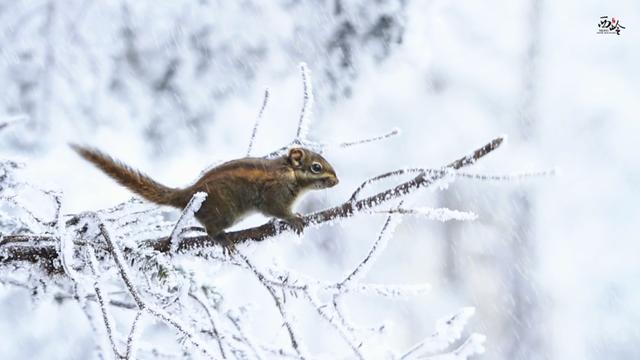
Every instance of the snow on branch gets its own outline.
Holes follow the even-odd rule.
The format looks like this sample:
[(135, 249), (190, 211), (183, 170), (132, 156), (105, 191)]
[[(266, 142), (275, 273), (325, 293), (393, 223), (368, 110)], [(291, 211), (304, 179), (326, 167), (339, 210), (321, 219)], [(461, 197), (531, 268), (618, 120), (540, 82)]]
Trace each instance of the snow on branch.
[(474, 354), (480, 354), (484, 352), (482, 345), (484, 342), (484, 336), (477, 334), (473, 334), (467, 338), (464, 344), (450, 353), (434, 355), (447, 349), (453, 343), (461, 338), (464, 328), (471, 317), (475, 313), (475, 309), (471, 307), (467, 307), (462, 309), (452, 316), (438, 320), (436, 324), (436, 332), (429, 337), (416, 344), (405, 353), (399, 357), (399, 360), (410, 359), (421, 359), (425, 358), (434, 359), (440, 359), (463, 360)]
[(452, 220), (465, 221), (471, 221), (476, 220), (478, 216), (474, 213), (455, 210), (444, 208), (417, 207), (408, 209), (402, 208), (397, 208), (385, 210), (375, 210), (371, 213), (395, 214), (423, 216), (429, 219), (444, 222)]
[[(228, 232), (214, 239), (206, 235), (183, 235), (195, 228), (187, 226), (205, 199), (206, 193), (195, 194), (176, 222), (166, 221), (158, 207), (136, 200), (96, 212), (64, 214), (62, 210), (62, 194), (42, 190), (54, 210), (50, 218), (41, 217), (19, 200), (24, 187), (14, 174), (19, 165), (9, 161), (0, 162), (0, 198), (4, 205), (18, 209), (10, 215), (0, 212), (0, 268), (11, 268), (10, 278), (2, 279), (2, 283), (28, 288), (37, 287), (44, 283), (55, 290), (55, 299), (59, 301), (76, 301), (86, 314), (98, 339), (96, 351), (112, 353), (117, 359), (181, 357), (186, 353), (221, 359), (312, 358), (319, 356), (310, 352), (308, 330), (299, 324), (302, 309), (313, 315), (340, 339), (331, 355), (335, 358), (369, 358), (375, 341), (366, 334), (375, 333), (384, 337), (385, 324), (366, 328), (353, 323), (344, 299), (355, 294), (395, 299), (421, 295), (430, 289), (428, 284), (381, 284), (365, 282), (366, 275), (393, 236), (394, 230), (405, 216), (420, 216), (433, 220), (475, 220), (476, 214), (457, 210), (402, 206), (409, 195), (455, 177), (479, 177), (457, 171), (473, 164), (498, 148), (504, 141), (499, 137), (437, 170), (418, 168), (401, 169), (382, 174), (365, 181), (341, 204), (302, 217), (304, 227), (317, 227), (359, 215), (385, 214), (386, 219), (360, 261), (354, 264), (338, 279), (322, 281), (276, 264), (265, 265), (244, 254), (242, 249), (231, 255), (223, 253), (219, 242), (237, 244), (262, 241), (292, 230), (286, 223), (271, 221), (256, 227)], [(484, 339), (481, 335), (471, 335), (457, 348), (451, 349), (453, 342), (462, 338), (462, 330), (474, 310), (467, 308), (437, 324), (435, 333), (400, 355), (400, 359), (424, 358), (431, 355), (460, 360), (481, 352)], [(286, 340), (274, 341), (270, 334), (257, 334), (249, 322), (252, 303), (238, 304), (227, 301), (222, 286), (224, 273), (199, 274), (219, 267), (254, 279), (241, 286), (263, 289), (259, 307), (279, 319), (274, 327), (286, 331)], [(303, 104), (294, 141), (267, 155), (279, 154), (293, 144), (310, 147), (320, 152), (330, 145), (312, 142), (307, 139), (313, 97), (308, 69), (303, 63), (301, 69), (304, 91)], [(175, 335), (180, 352), (165, 344), (148, 344), (140, 339), (145, 325), (153, 319)], [(130, 313), (133, 319), (126, 334), (118, 333), (112, 307)], [(267, 90), (251, 135), (247, 155), (251, 153), (258, 129), (269, 95)], [(386, 135), (340, 144), (342, 148), (386, 139), (400, 133), (394, 130)], [(366, 196), (361, 196), (369, 186), (384, 179), (393, 184)], [(206, 261), (207, 267), (194, 268), (194, 263)], [(487, 176), (480, 180), (494, 180), (495, 176)], [(500, 180), (521, 179), (518, 175)], [(22, 274), (26, 280), (11, 278)], [(91, 303), (96, 305), (97, 314), (93, 313)]]
[(377, 255), (383, 251), (396, 228), (400, 224), (401, 218), (393, 215), (389, 215), (386, 220), (376, 240), (372, 245), (368, 253), (355, 269), (348, 274), (338, 285), (340, 287), (348, 284), (359, 278), (362, 278), (367, 272), (370, 267), (377, 259)]
[(400, 134), (401, 133), (400, 129), (396, 128), (394, 128), (394, 129), (387, 133), (382, 135), (370, 138), (352, 141), (350, 142), (345, 142), (338, 144), (338, 147), (343, 148), (352, 147), (352, 146), (364, 144), (378, 141), (387, 139)]
[(202, 204), (206, 199), (208, 193), (202, 192), (196, 192), (192, 197), (185, 208), (182, 212), (174, 228), (171, 233), (170, 237), (171, 243), (171, 253), (176, 253), (179, 246), (183, 231), (185, 227), (188, 222), (193, 220), (195, 214), (200, 208)]
[(310, 118), (314, 100), (312, 86), (308, 68), (305, 62), (300, 63), (300, 69), (303, 86), (303, 103), (300, 114), (298, 124), (295, 140), (299, 141), (306, 140), (308, 135)]
[[(323, 153), (328, 148), (344, 148), (376, 142), (390, 138), (400, 134), (400, 129), (396, 128), (385, 134), (368, 138), (353, 140), (336, 144), (311, 141), (308, 137), (312, 108), (314, 101), (313, 96), (312, 83), (307, 65), (304, 62), (300, 64), (300, 70), (303, 87), (303, 104), (299, 115), (298, 124), (295, 137), (290, 143), (264, 156), (270, 158), (281, 155), (292, 146), (301, 146), (306, 147), (319, 153)], [(263, 111), (266, 106), (269, 94), (266, 90), (264, 101), (250, 138), (250, 143), (247, 156), (249, 156), (255, 139), (258, 126), (262, 116)]]
[(248, 157), (251, 156), (252, 149), (256, 138), (258, 129), (260, 124), (269, 99), (270, 94), (269, 93), (269, 89), (267, 88), (264, 93), (263, 102), (257, 117), (251, 134), (246, 156)]
[[(390, 201), (400, 199), (422, 188), (428, 187), (445, 178), (449, 172), (443, 170), (427, 174), (420, 172), (413, 178), (359, 200), (349, 200), (337, 206), (304, 216), (303, 221), (305, 227), (315, 226), (345, 218), (351, 217), (359, 213), (365, 213)], [(58, 255), (55, 246), (46, 244), (46, 241), (54, 241), (55, 237), (45, 234), (17, 234), (13, 235), (4, 235), (0, 240), (3, 247), (0, 253), (0, 263), (7, 263), (17, 261), (26, 261), (43, 264), (49, 271), (61, 272), (57, 262)], [(219, 241), (228, 242), (238, 244), (248, 241), (261, 241), (278, 235), (283, 232), (293, 230), (285, 223), (279, 223), (269, 222), (259, 226), (243, 230), (227, 232), (217, 240), (205, 235), (184, 237), (178, 247), (178, 252), (189, 252), (195, 255), (206, 254), (205, 248), (219, 247)], [(502, 138), (497, 138), (468, 154), (448, 164), (443, 168), (458, 169), (471, 165), (499, 147), (502, 142)], [(153, 239), (147, 239), (143, 241), (144, 246), (159, 252), (168, 253), (171, 249), (171, 238), (167, 236)], [(72, 215), (66, 220), (68, 225), (74, 226), (78, 221), (78, 216)], [(22, 243), (40, 240), (38, 245), (26, 246)]]

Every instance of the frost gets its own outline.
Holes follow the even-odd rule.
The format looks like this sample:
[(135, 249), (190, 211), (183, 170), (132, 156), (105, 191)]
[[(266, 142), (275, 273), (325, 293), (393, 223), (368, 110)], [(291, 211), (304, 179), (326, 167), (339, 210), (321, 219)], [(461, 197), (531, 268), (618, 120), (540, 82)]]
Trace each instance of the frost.
[(462, 308), (462, 309), (452, 316), (438, 320), (436, 324), (436, 332), (429, 337), (418, 343), (399, 358), (402, 359), (419, 359), (423, 358), (436, 359), (457, 359), (465, 359), (470, 356), (484, 351), (482, 345), (485, 339), (482, 335), (474, 334), (469, 337), (462, 346), (448, 354), (440, 354), (436, 356), (429, 357), (425, 356), (445, 350), (451, 344), (461, 338), (465, 325), (475, 312), (473, 307)]
[(478, 174), (459, 172), (454, 173), (456, 177), (467, 178), (476, 180), (493, 181), (519, 181), (530, 178), (538, 177), (553, 176), (557, 174), (557, 169), (556, 168), (552, 169), (539, 171), (527, 172), (519, 172), (510, 174), (492, 175), (482, 174)]
[(475, 333), (470, 335), (462, 345), (455, 350), (450, 353), (431, 356), (426, 359), (439, 360), (465, 360), (474, 355), (479, 355), (485, 352), (484, 344), (486, 337), (480, 334)]
[(396, 136), (401, 134), (401, 130), (398, 128), (394, 128), (389, 132), (385, 134), (375, 137), (358, 140), (348, 142), (338, 143), (337, 147), (345, 148), (357, 145), (365, 144), (382, 140), (387, 139), (391, 137)]
[(257, 117), (251, 134), (246, 156), (248, 157), (251, 156), (252, 149), (256, 138), (258, 129), (269, 100), (269, 91), (268, 87), (265, 91), (262, 105), (259, 112)]
[(414, 207), (416, 208), (406, 209), (401, 208), (379, 211), (372, 211), (375, 213), (394, 213), (408, 215), (423, 216), (429, 219), (444, 222), (452, 220), (465, 221), (472, 221), (477, 219), (478, 217), (475, 213), (449, 209), (445, 208)]
[(296, 140), (301, 141), (307, 140), (308, 136), (310, 119), (314, 100), (313, 97), (313, 91), (309, 71), (307, 64), (303, 62), (299, 65), (303, 84), (303, 103), (299, 119), (296, 136)]
[(376, 240), (375, 240), (368, 253), (356, 268), (346, 276), (340, 284), (342, 286), (347, 285), (357, 279), (360, 279), (366, 275), (368, 271), (376, 261), (378, 257), (384, 250), (398, 225), (401, 223), (402, 217), (390, 215), (387, 218)]
[(431, 289), (431, 284), (401, 285), (371, 284), (361, 283), (349, 286), (346, 291), (353, 292), (357, 292), (373, 294), (378, 296), (387, 297), (395, 297), (399, 298), (412, 297), (422, 295)]
[[(383, 213), (386, 218), (377, 234), (371, 233), (371, 241), (359, 261), (348, 265), (343, 274), (333, 279), (320, 279), (283, 266), (275, 262), (265, 265), (259, 256), (246, 255), (244, 245), (235, 254), (224, 254), (219, 244), (204, 233), (202, 228), (189, 226), (206, 198), (206, 193), (196, 193), (175, 222), (167, 221), (162, 208), (134, 199), (107, 209), (64, 215), (62, 193), (34, 188), (53, 209), (53, 214), (45, 219), (36, 214), (21, 197), (28, 186), (20, 183), (13, 174), (14, 162), (0, 162), (0, 196), (17, 211), (6, 215), (1, 212), (0, 266), (15, 267), (23, 279), (1, 279), (3, 283), (17, 284), (33, 291), (34, 298), (54, 287), (58, 301), (76, 301), (90, 322), (100, 356), (110, 353), (116, 358), (150, 358), (162, 356), (259, 359), (274, 356), (299, 359), (316, 357), (305, 330), (309, 316), (323, 324), (322, 329), (333, 333), (340, 343), (330, 351), (330, 357), (364, 359), (382, 344), (370, 335), (383, 336), (388, 327), (385, 322), (363, 326), (354, 321), (349, 297), (365, 300), (379, 298), (392, 302), (423, 295), (431, 288), (428, 284), (393, 284), (370, 283), (365, 280), (393, 237), (395, 231), (406, 216), (418, 216), (440, 221), (476, 219), (476, 214), (444, 208), (403, 207), (407, 195), (421, 188), (441, 186), (456, 177), (456, 170), (474, 162), (499, 146), (501, 142), (497, 139), (439, 170), (416, 168), (401, 169), (379, 175), (363, 182), (343, 204), (303, 216), (305, 227), (339, 223), (358, 214)], [(438, 355), (464, 357), (481, 351), (482, 336), (471, 336), (459, 349), (449, 349), (453, 341), (461, 337), (463, 326), (474, 311), (469, 308), (437, 324), (436, 333), (407, 352), (402, 358), (452, 350)], [(292, 146), (306, 146), (321, 152), (331, 145), (307, 140), (313, 96), (307, 67), (302, 63), (301, 71), (305, 93), (296, 136), (291, 142), (266, 156), (276, 156)], [(253, 241), (257, 249), (261, 241), (291, 230), (280, 222), (269, 222), (261, 226), (222, 234), (237, 244)], [(175, 345), (143, 341), (144, 329), (157, 322), (177, 339)], [(278, 341), (254, 330), (254, 324), (265, 320), (283, 331)], [(341, 144), (345, 148), (390, 138), (400, 133), (395, 128), (391, 133)], [(269, 96), (267, 91), (248, 145), (247, 155), (251, 153), (261, 118)], [(382, 180), (394, 181), (393, 185), (369, 196), (362, 196), (363, 192)], [(133, 319), (124, 331), (116, 331), (125, 324), (115, 314), (114, 309), (130, 313)], [(240, 300), (225, 291), (229, 282), (246, 291)], [(394, 207), (385, 210), (378, 207), (390, 202), (395, 203)], [(182, 355), (176, 355), (176, 346), (182, 349)], [(262, 290), (258, 298), (252, 292)], [(255, 315), (267, 311), (269, 316)]]
[(182, 212), (174, 228), (171, 233), (170, 237), (171, 245), (171, 253), (175, 254), (178, 250), (183, 231), (188, 222), (193, 221), (195, 213), (199, 210), (202, 204), (207, 198), (207, 193), (203, 192), (198, 192), (194, 194), (185, 208)]

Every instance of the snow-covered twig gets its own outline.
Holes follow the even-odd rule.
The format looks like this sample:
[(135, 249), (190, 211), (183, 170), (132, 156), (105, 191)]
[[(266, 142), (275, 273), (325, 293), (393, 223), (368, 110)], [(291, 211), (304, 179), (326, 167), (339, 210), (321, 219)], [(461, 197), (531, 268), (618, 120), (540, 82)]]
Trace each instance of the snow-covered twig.
[(88, 247), (87, 251), (89, 259), (89, 266), (94, 277), (93, 284), (94, 291), (100, 308), (108, 339), (116, 358), (123, 358), (118, 349), (115, 340), (115, 328), (112, 317), (110, 315), (107, 308), (108, 299), (105, 298), (106, 294), (100, 285), (99, 268), (98, 262), (94, 251), (92, 247)]
[[(426, 283), (407, 285), (372, 284), (368, 283), (351, 283), (348, 287), (340, 289), (343, 291), (339, 294), (355, 293), (368, 294), (374, 294), (378, 296), (403, 298), (421, 295), (425, 293), (431, 289), (431, 285)], [(333, 285), (332, 288), (337, 286)]]
[(519, 172), (511, 174), (502, 174), (496, 175), (482, 174), (478, 174), (459, 172), (454, 172), (455, 177), (467, 178), (476, 180), (491, 181), (515, 181), (522, 180), (534, 177), (538, 177), (551, 176), (555, 175), (557, 171), (556, 169), (551, 169), (547, 170), (530, 172)]
[(410, 215), (423, 216), (429, 219), (444, 222), (451, 220), (466, 221), (471, 221), (476, 220), (478, 216), (475, 213), (443, 208), (415, 207), (410, 209), (404, 208), (395, 208), (384, 210), (372, 210), (371, 213), (390, 214), (395, 214)]
[(213, 357), (204, 345), (191, 330), (188, 330), (186, 326), (166, 312), (160, 309), (146, 303), (141, 297), (134, 284), (123, 255), (117, 244), (113, 242), (104, 224), (100, 222), (99, 227), (100, 233), (107, 243), (109, 249), (113, 256), (114, 261), (120, 274), (120, 276), (133, 299), (141, 311), (146, 311), (155, 317), (171, 326), (175, 330), (183, 336), (196, 348), (211, 359)]
[(351, 196), (349, 200), (354, 201), (357, 199), (357, 195), (366, 187), (371, 184), (394, 176), (398, 176), (406, 174), (417, 174), (424, 175), (425, 173), (424, 169), (416, 168), (411, 168), (409, 169), (400, 169), (378, 175), (369, 179), (365, 181), (355, 189)]
[(311, 294), (308, 289), (303, 292), (305, 296), (310, 303), (315, 309), (317, 313), (333, 327), (347, 344), (354, 354), (358, 359), (365, 359), (359, 348), (360, 344), (356, 344), (356, 342), (350, 335), (347, 329), (343, 326), (341, 322), (336, 321), (336, 319), (330, 315), (328, 313), (325, 306), (321, 306), (318, 302)]
[(296, 135), (295, 141), (302, 141), (307, 139), (307, 135), (309, 130), (309, 122), (312, 110), (313, 102), (313, 92), (309, 72), (307, 65), (304, 62), (300, 64), (300, 69), (303, 85), (303, 103), (300, 114), (299, 119)]
[(475, 309), (471, 307), (465, 307), (455, 314), (449, 317), (438, 320), (436, 324), (436, 332), (429, 337), (416, 344), (401, 356), (399, 360), (415, 358), (421, 358), (426, 355), (434, 354), (447, 348), (452, 343), (460, 339), (463, 330), (470, 317), (475, 313)]
[(248, 157), (251, 155), (252, 149), (256, 138), (257, 132), (269, 99), (269, 90), (270, 89), (266, 88), (264, 94), (263, 102), (255, 122), (250, 139), (246, 155)]
[[(143, 316), (149, 314), (164, 323), (195, 349), (210, 358), (217, 357), (206, 346), (215, 346), (200, 339), (199, 334), (207, 334), (216, 341), (221, 358), (256, 358), (278, 357), (302, 359), (311, 356), (303, 344), (306, 340), (295, 322), (295, 308), (289, 302), (304, 302), (345, 342), (349, 356), (364, 358), (365, 346), (370, 344), (363, 335), (363, 330), (382, 334), (383, 325), (370, 329), (351, 324), (341, 301), (348, 294), (363, 294), (395, 298), (420, 295), (430, 288), (425, 284), (405, 285), (365, 283), (361, 281), (373, 265), (393, 234), (394, 229), (405, 215), (418, 215), (437, 220), (472, 220), (475, 214), (453, 210), (421, 207), (411, 208), (402, 207), (406, 195), (453, 177), (471, 177), (498, 181), (498, 176), (471, 176), (457, 171), (474, 163), (500, 146), (504, 138), (498, 137), (475, 151), (436, 170), (418, 168), (397, 170), (376, 176), (362, 183), (343, 204), (302, 217), (305, 226), (314, 226), (351, 217), (359, 213), (384, 213), (387, 218), (365, 256), (338, 280), (320, 280), (274, 265), (263, 268), (242, 252), (228, 258), (210, 249), (219, 243), (205, 235), (183, 237), (189, 221), (202, 203), (206, 194), (196, 194), (175, 224), (164, 221), (155, 208), (140, 208), (141, 202), (130, 202), (95, 214), (63, 215), (60, 196), (53, 196), (56, 219), (48, 224), (51, 230), (40, 234), (10, 234), (0, 238), (0, 265), (22, 262), (44, 263), (48, 275), (55, 273), (67, 274), (79, 290), (88, 282), (95, 295), (80, 294), (75, 297), (86, 306), (86, 300), (95, 300), (99, 304), (109, 341), (116, 357), (133, 358), (137, 354), (162, 354), (155, 346), (149, 350), (136, 342)], [(209, 299), (210, 284), (201, 287), (189, 269), (180, 265), (180, 260), (191, 255), (203, 256), (207, 261), (237, 269), (256, 278), (274, 301), (266, 301), (277, 310), (288, 333), (289, 341), (281, 347), (256, 341), (231, 310), (222, 312), (217, 300)], [(453, 340), (459, 339), (469, 311), (464, 309), (460, 314), (446, 320), (444, 325), (438, 324), (436, 334), (418, 344), (404, 354), (402, 358), (421, 358), (449, 348)], [(308, 147), (320, 152), (329, 145), (313, 142), (307, 139), (313, 97), (308, 70), (303, 63), (301, 68), (304, 90), (304, 98), (295, 138), (292, 143), (271, 154), (279, 154), (291, 145)], [(247, 240), (260, 241), (289, 230), (287, 225), (270, 222), (257, 227), (225, 233), (223, 240), (238, 244)], [(127, 338), (118, 338), (108, 311), (109, 305), (137, 311)], [(115, 275), (133, 302), (126, 298), (121, 301), (111, 300), (100, 286), (100, 275)], [(359, 196), (367, 186), (385, 179), (392, 179), (409, 173), (413, 177), (366, 197)], [(478, 351), (481, 337), (472, 335), (462, 346), (448, 354), (458, 359)], [(267, 91), (251, 135), (247, 155), (251, 154), (259, 125), (269, 98)], [(379, 137), (340, 144), (343, 148), (385, 139), (399, 133), (395, 130)], [(92, 276), (85, 275), (87, 259), (81, 257), (86, 247)], [(193, 311), (188, 296), (200, 305), (205, 312)], [(117, 349), (118, 341), (126, 344), (126, 353), (122, 356)], [(381, 209), (381, 205), (399, 203), (388, 209)], [(165, 256), (181, 251), (185, 256)], [(170, 232), (170, 236), (159, 238), (158, 234)], [(206, 299), (199, 297), (200, 289), (205, 293)], [(207, 300), (215, 301), (216, 306), (210, 306)], [(147, 238), (141, 236), (149, 233), (156, 234)], [(86, 217), (96, 221), (83, 222)], [(514, 176), (499, 179), (512, 180)]]
[(194, 215), (200, 208), (202, 204), (206, 199), (208, 193), (202, 192), (196, 192), (192, 197), (178, 219), (174, 228), (171, 233), (170, 237), (171, 241), (171, 253), (174, 254), (176, 253), (179, 247), (180, 243), (180, 238), (183, 231), (188, 222), (193, 219)]
[(388, 133), (378, 136), (370, 138), (352, 141), (350, 142), (345, 142), (338, 144), (338, 147), (343, 148), (352, 147), (352, 146), (365, 144), (382, 140), (387, 139), (389, 138), (400, 134), (400, 130), (398, 128), (394, 128), (393, 130)]
[(282, 301), (276, 293), (271, 285), (265, 281), (265, 277), (252, 263), (247, 257), (240, 253), (236, 255), (241, 258), (246, 265), (252, 272), (267, 291), (272, 298), (283, 320), (283, 323), (287, 330), (292, 347), (297, 354), (302, 358), (304, 358), (300, 344), (299, 337), (295, 332), (291, 323), (291, 321)]
[(211, 329), (214, 337), (217, 343), (222, 359), (226, 359), (226, 355), (223, 346), (221, 337), (213, 318), (213, 310), (209, 308), (209, 307), (203, 299), (201, 299), (199, 295), (193, 292), (189, 292), (189, 296), (197, 302), (203, 309), (207, 315), (207, 319), (208, 318), (211, 325)]
[(342, 281), (338, 283), (338, 288), (346, 285), (358, 278), (362, 278), (366, 273), (371, 264), (375, 261), (376, 257), (385, 247), (390, 237), (392, 236), (395, 229), (400, 224), (401, 217), (392, 215), (389, 215), (386, 220), (376, 240), (371, 247), (368, 253), (355, 269), (348, 274)]
[(425, 176), (430, 175), (435, 179), (439, 179), (448, 176), (463, 178), (467, 178), (486, 181), (510, 181), (523, 180), (528, 178), (544, 176), (551, 176), (555, 174), (555, 169), (533, 172), (521, 172), (510, 174), (498, 175), (479, 174), (460, 172), (454, 168), (446, 167), (441, 169), (413, 168), (400, 169), (381, 174), (364, 181), (351, 195), (350, 200), (355, 201), (364, 188), (372, 184), (388, 178), (409, 174), (415, 174)]
[(140, 310), (136, 314), (132, 323), (127, 341), (126, 351), (125, 358), (128, 360), (135, 359), (136, 346), (136, 342), (138, 334), (138, 330), (139, 328), (138, 324), (141, 320), (144, 314), (144, 311)]
[[(253, 343), (245, 333), (240, 324), (240, 320), (230, 311), (226, 313), (226, 317), (231, 323), (237, 331), (237, 335), (240, 339), (252, 352), (256, 359), (260, 360), (262, 357)], [(299, 357), (295, 356), (296, 360)]]
[(436, 355), (427, 357), (423, 356), (418, 357), (419, 359), (424, 358), (431, 360), (467, 360), (470, 356), (482, 354), (485, 352), (484, 343), (486, 340), (486, 336), (478, 333), (473, 333), (465, 340), (463, 344), (456, 349), (449, 353)]
[[(352, 217), (356, 213), (365, 212), (373, 208), (395, 199), (399, 199), (415, 191), (432, 185), (437, 181), (447, 176), (448, 171), (441, 171), (426, 177), (421, 171), (414, 178), (362, 199), (353, 201), (350, 200), (338, 206), (304, 216), (303, 221), (306, 226), (317, 225), (339, 219)], [(47, 268), (49, 272), (56, 272), (61, 271), (57, 265), (57, 252), (55, 247), (46, 246), (32, 247), (9, 245), (35, 235), (7, 235), (1, 240), (7, 244), (3, 246), (4, 251), (0, 253), (0, 263), (9, 263), (17, 261), (42, 262)], [(226, 232), (222, 237), (224, 241), (237, 244), (247, 241), (261, 241), (291, 229), (286, 225), (276, 225), (272, 221), (259, 226), (243, 230)], [(471, 165), (496, 149), (502, 144), (502, 138), (496, 138), (468, 155), (460, 158), (448, 164), (443, 168), (458, 169)], [(187, 251), (195, 248), (194, 255), (204, 248), (216, 246), (220, 243), (207, 236), (198, 236), (184, 237), (179, 246), (179, 251)], [(171, 243), (169, 236), (147, 241), (145, 246), (161, 252), (170, 253)], [(37, 234), (42, 239), (54, 240), (54, 237), (44, 234)], [(71, 219), (66, 221), (74, 223), (78, 220)]]

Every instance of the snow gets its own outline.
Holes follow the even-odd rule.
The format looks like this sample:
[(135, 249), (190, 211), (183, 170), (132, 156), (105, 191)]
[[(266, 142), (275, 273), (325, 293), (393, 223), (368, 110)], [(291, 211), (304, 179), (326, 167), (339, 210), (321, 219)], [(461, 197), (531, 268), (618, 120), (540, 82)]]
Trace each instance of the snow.
[[(134, 308), (107, 305), (119, 352), (124, 354), (128, 345), (139, 359), (163, 356), (204, 356), (170, 326), (146, 312), (132, 338), (128, 331), (137, 312), (93, 215), (102, 221), (120, 249), (140, 297), (198, 333), (214, 358), (221, 356), (208, 314), (190, 295), (199, 293), (223, 338), (222, 343), (227, 358), (296, 358), (281, 316), (265, 286), (237, 258), (229, 258), (216, 247), (191, 250), (171, 256), (138, 246), (148, 240), (170, 236), (174, 251), (180, 239), (170, 234), (192, 220), (178, 211), (145, 203), (75, 156), (66, 145), (72, 140), (101, 148), (173, 188), (191, 184), (211, 163), (284, 151), (296, 142), (321, 152), (335, 167), (341, 182), (336, 188), (306, 194), (294, 210), (306, 214), (342, 204), (363, 181), (395, 169), (437, 169), (502, 133), (509, 143), (467, 169), (452, 171), (429, 190), (409, 194), (401, 215), (390, 201), (357, 216), (314, 225), (297, 241), (288, 233), (260, 242), (246, 242), (238, 247), (268, 279), (308, 354), (329, 358), (351, 358), (354, 353), (339, 332), (365, 340), (359, 349), (366, 358), (398, 357), (433, 332), (433, 322), (445, 348), (423, 357), (445, 359), (582, 358), (639, 359), (637, 324), (640, 320), (636, 228), (638, 222), (637, 109), (640, 55), (635, 27), (640, 10), (635, 2), (619, 2), (607, 10), (575, 0), (542, 4), (536, 11), (531, 1), (497, 2), (385, 1), (374, 6), (364, 1), (266, 3), (251, 0), (242, 2), (55, 2), (7, 2), (0, 13), (0, 77), (4, 80), (0, 127), (0, 259), (9, 255), (6, 234), (46, 234), (47, 240), (31, 237), (16, 246), (54, 247), (67, 278), (52, 279), (37, 266), (0, 267), (0, 352), (4, 358), (98, 358), (97, 351), (112, 355), (88, 260), (87, 249), (95, 251), (104, 299)], [(460, 334), (437, 320), (441, 315), (471, 304), (477, 311)], [(616, 15), (628, 28), (619, 37), (596, 36), (594, 27), (601, 15)], [(366, 185), (358, 200), (409, 179), (414, 173)], [(403, 221), (376, 242), (385, 216)], [(259, 225), (269, 220), (257, 215), (237, 225), (233, 230)], [(338, 284), (360, 267), (353, 280), (337, 289)], [(315, 308), (299, 287), (308, 285)], [(341, 309), (333, 309), (332, 300), (337, 293)], [(523, 119), (534, 120), (530, 129), (524, 129)], [(79, 218), (78, 225), (62, 225)]]
[(196, 192), (192, 197), (180, 216), (174, 228), (171, 233), (170, 237), (171, 245), (171, 253), (173, 254), (177, 253), (180, 243), (182, 236), (182, 232), (186, 226), (189, 222), (193, 222), (195, 213), (199, 210), (202, 204), (207, 198), (207, 193), (203, 192)]

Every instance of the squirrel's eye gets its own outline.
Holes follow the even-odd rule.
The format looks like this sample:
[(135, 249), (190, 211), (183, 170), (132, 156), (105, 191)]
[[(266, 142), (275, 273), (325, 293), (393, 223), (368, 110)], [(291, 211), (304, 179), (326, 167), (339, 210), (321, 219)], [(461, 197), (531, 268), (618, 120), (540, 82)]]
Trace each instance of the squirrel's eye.
[(313, 173), (320, 173), (322, 170), (322, 165), (320, 163), (316, 162), (313, 162), (310, 168)]

